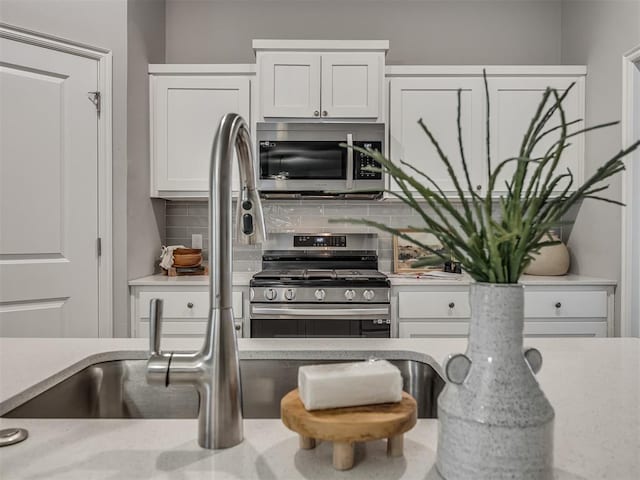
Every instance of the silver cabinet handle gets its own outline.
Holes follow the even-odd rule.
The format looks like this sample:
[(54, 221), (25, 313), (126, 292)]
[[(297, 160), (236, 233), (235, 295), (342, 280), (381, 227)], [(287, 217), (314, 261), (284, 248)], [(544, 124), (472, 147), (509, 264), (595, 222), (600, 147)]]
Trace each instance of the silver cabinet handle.
[(328, 114), (329, 113), (325, 110), (322, 111), (322, 116), (326, 117)]
[(448, 305), (449, 308), (452, 309), (455, 307), (455, 303), (454, 302), (450, 302)]
[(317, 109), (316, 111), (314, 111), (313, 115), (317, 117), (321, 114), (320, 113)]
[(555, 308), (561, 308), (562, 305), (561, 302), (557, 302), (556, 304), (555, 302)]
[(238, 331), (240, 331), (242, 327), (240, 324), (236, 324), (235, 326), (235, 330)]
[(192, 302), (188, 302), (187, 304), (187, 308), (192, 309), (194, 305)]
[(155, 298), (150, 300), (150, 333), (149, 337), (150, 341), (150, 351), (151, 355), (156, 355), (160, 354), (161, 332), (161, 324), (163, 304), (163, 299)]

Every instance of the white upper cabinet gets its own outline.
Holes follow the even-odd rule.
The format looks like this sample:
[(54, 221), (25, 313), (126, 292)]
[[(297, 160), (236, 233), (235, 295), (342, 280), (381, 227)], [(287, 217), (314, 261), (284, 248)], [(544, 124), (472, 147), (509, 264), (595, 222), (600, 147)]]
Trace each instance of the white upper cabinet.
[[(420, 119), (427, 126), (439, 144), (440, 148), (449, 160), (464, 190), (467, 191), (467, 183), (462, 166), (458, 136), (457, 119), (458, 89), (461, 89), (461, 116), (460, 120), (464, 152), (469, 168), (469, 174), (473, 187), (481, 187), (484, 180), (482, 165), (482, 159), (478, 157), (482, 151), (483, 117), (481, 80), (474, 78), (452, 77), (423, 77), (421, 78), (402, 78), (392, 79), (390, 83), (390, 157), (395, 161), (403, 160), (430, 177), (437, 186), (447, 193), (455, 193), (455, 187), (445, 164), (441, 160), (437, 150), (419, 123)], [(405, 170), (431, 189), (437, 188), (425, 178), (405, 166)], [(396, 184), (389, 186), (393, 190), (401, 190)]]
[[(403, 160), (428, 175), (443, 191), (451, 196), (455, 195), (454, 185), (434, 146), (417, 122), (420, 118), (429, 128), (450, 163), (465, 193), (469, 190), (463, 170), (458, 142), (457, 113), (457, 90), (461, 90), (461, 136), (472, 189), (481, 194), (486, 191), (489, 176), (486, 141), (487, 134), (485, 89), (481, 69), (477, 67), (415, 67), (398, 66), (387, 68), (386, 72), (389, 79), (390, 101), (389, 108), (390, 156), (393, 161)], [(491, 169), (495, 169), (501, 161), (518, 155), (523, 137), (547, 87), (555, 88), (562, 94), (572, 82), (576, 83), (564, 101), (563, 106), (567, 122), (584, 118), (584, 84), (586, 69), (580, 66), (561, 66), (515, 67), (494, 67), (487, 69), (490, 100), (490, 121)], [(564, 152), (555, 174), (565, 173), (569, 168), (574, 176), (573, 190), (583, 181), (584, 140), (582, 134), (569, 139), (570, 145)], [(504, 168), (494, 188), (497, 197), (506, 191), (505, 180), (512, 177), (516, 164), (515, 160)], [(559, 137), (559, 129), (545, 136), (533, 151), (533, 156), (544, 154)], [(542, 131), (559, 125), (560, 116), (557, 110)], [(571, 132), (585, 126), (579, 123), (570, 127)], [(393, 181), (389, 188), (397, 192), (400, 188)], [(423, 183), (433, 188), (425, 178)]]
[[(519, 155), (523, 138), (536, 111), (547, 87), (556, 88), (561, 95), (573, 82), (576, 82), (562, 104), (567, 122), (584, 118), (585, 111), (584, 102), (584, 77), (538, 77), (532, 76), (521, 78), (492, 78), (488, 81), (491, 102), (490, 121), (493, 168), (501, 161)], [(569, 169), (574, 176), (573, 190), (583, 181), (584, 135), (579, 135), (568, 139), (569, 146), (563, 152), (556, 173), (564, 173)], [(560, 129), (543, 137), (533, 150), (532, 158), (542, 156), (560, 139)], [(505, 180), (511, 179), (517, 166), (515, 162), (510, 162), (502, 171), (496, 184), (496, 191), (501, 192), (506, 191)], [(558, 126), (561, 122), (560, 112), (556, 110), (542, 131)], [(568, 128), (570, 132), (581, 128), (585, 125), (581, 122)], [(555, 104), (555, 97), (550, 97), (547, 103), (547, 108)], [(535, 168), (533, 164), (528, 170), (527, 182)], [(565, 184), (560, 184), (558, 190)]]
[(383, 121), (384, 112), (383, 105), (384, 56), (388, 46), (388, 41), (310, 41), (254, 40), (253, 46), (256, 52), (260, 89), (261, 118), (338, 119), (362, 119), (366, 121)]
[(272, 53), (263, 55), (260, 71), (263, 117), (311, 117), (320, 115), (320, 89), (321, 60), (319, 55), (304, 53)]
[(329, 53), (322, 55), (321, 112), (323, 117), (328, 116), (332, 118), (377, 118), (380, 114), (380, 108), (379, 99), (383, 75), (381, 64), (384, 56), (374, 53)]
[[(192, 73), (185, 70), (179, 74), (157, 73), (150, 75), (151, 133), (151, 196), (166, 198), (206, 198), (208, 190), (208, 177), (213, 139), (221, 118), (227, 113), (238, 113), (250, 123), (250, 76)], [(233, 181), (233, 190), (238, 190), (239, 178), (236, 161), (234, 162)]]

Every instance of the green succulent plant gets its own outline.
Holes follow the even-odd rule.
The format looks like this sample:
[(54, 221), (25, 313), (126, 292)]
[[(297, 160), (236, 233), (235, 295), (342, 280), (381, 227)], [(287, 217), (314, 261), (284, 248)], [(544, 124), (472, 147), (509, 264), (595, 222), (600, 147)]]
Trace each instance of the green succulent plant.
[[(582, 121), (581, 119), (567, 121), (562, 104), (573, 85), (563, 92), (550, 88), (546, 89), (524, 136), (517, 156), (499, 161), (493, 168), (489, 137), (490, 103), (486, 72), (483, 72), (486, 103), (486, 162), (489, 176), (487, 192), (482, 195), (473, 190), (462, 140), (461, 111), (461, 90), (458, 90), (457, 114), (458, 152), (465, 177), (459, 179), (454, 171), (453, 162), (443, 150), (430, 129), (420, 118), (418, 122), (446, 168), (455, 188), (455, 196), (449, 197), (428, 174), (403, 161), (394, 162), (376, 150), (349, 147), (369, 155), (380, 164), (381, 168), (369, 167), (370, 171), (380, 171), (389, 175), (399, 187), (399, 191), (385, 190), (418, 213), (423, 225), (409, 225), (411, 230), (433, 234), (458, 261), (466, 272), (478, 282), (501, 283), (517, 283), (522, 273), (542, 247), (558, 243), (549, 236), (549, 229), (564, 224), (563, 219), (570, 209), (586, 198), (622, 205), (623, 203), (597, 195), (609, 187), (605, 181), (625, 168), (622, 159), (640, 146), (640, 140), (621, 150), (597, 169), (582, 185), (574, 188), (574, 176), (570, 170), (557, 172), (560, 160), (572, 137), (617, 124), (618, 122), (603, 123), (569, 132), (570, 127)], [(366, 225), (399, 237), (435, 255), (442, 255), (417, 240), (406, 231), (364, 218), (331, 219), (331, 221)], [(495, 197), (496, 185), (503, 169), (512, 162), (516, 164), (513, 176), (506, 182), (506, 194)], [(552, 134), (559, 135), (543, 155), (534, 155), (534, 149), (542, 139)], [(555, 114), (560, 117), (559, 125), (548, 125)], [(414, 267), (424, 266), (429, 259), (415, 261)]]

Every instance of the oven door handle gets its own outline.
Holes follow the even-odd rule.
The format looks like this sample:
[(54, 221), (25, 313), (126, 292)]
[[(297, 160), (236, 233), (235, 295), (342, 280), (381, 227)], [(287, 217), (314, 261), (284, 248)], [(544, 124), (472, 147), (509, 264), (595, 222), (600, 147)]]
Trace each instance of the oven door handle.
[(334, 309), (316, 309), (294, 308), (278, 308), (252, 307), (252, 313), (259, 315), (283, 315), (303, 317), (308, 317), (329, 316), (327, 315), (345, 317), (365, 315), (388, 315), (389, 311), (388, 307), (380, 308), (362, 308), (342, 309), (338, 308)]
[(353, 144), (353, 134), (348, 132), (347, 137), (347, 161), (346, 189), (353, 189), (354, 172), (353, 159), (354, 161)]

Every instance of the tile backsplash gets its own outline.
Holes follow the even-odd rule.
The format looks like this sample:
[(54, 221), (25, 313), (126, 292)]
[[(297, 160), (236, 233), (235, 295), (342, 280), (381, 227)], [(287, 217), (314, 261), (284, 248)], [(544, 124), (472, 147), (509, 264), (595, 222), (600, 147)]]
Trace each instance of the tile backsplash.
[[(329, 223), (330, 219), (364, 218), (395, 227), (421, 226), (421, 217), (407, 206), (399, 202), (339, 200), (329, 201), (293, 200), (285, 201), (263, 200), (263, 206), (267, 232), (289, 232), (308, 233), (325, 232), (378, 233), (379, 270), (391, 272), (393, 251), (391, 235), (378, 230), (357, 224), (341, 223)], [(203, 238), (204, 256), (208, 258), (208, 203), (202, 202), (166, 201), (166, 231), (164, 239), (167, 246), (180, 244), (191, 247), (191, 234), (201, 234)], [(238, 272), (258, 272), (261, 268), (262, 246), (249, 246), (234, 244), (233, 269)], [(570, 228), (554, 228), (566, 243), (570, 232)], [(568, 214), (566, 220), (575, 220), (576, 211)], [(235, 200), (233, 210), (235, 219)]]
[[(379, 234), (379, 268), (384, 271), (390, 271), (392, 259), (392, 241), (390, 235), (361, 225), (342, 223), (329, 223), (329, 219), (365, 218), (396, 227), (407, 227), (411, 225), (420, 225), (420, 217), (408, 207), (399, 203), (368, 201), (339, 200), (320, 202), (307, 200), (301, 201), (282, 201), (264, 200), (263, 206), (267, 232), (289, 232), (312, 233), (324, 231), (335, 232), (374, 232)], [(191, 247), (191, 234), (202, 234), (205, 257), (207, 256), (208, 234), (208, 206), (206, 202), (186, 202), (168, 201), (166, 208), (166, 227), (165, 244), (170, 245), (180, 244)], [(245, 246), (235, 244), (234, 249), (234, 271), (253, 272), (260, 270), (261, 246)]]

